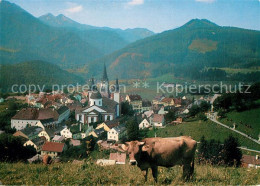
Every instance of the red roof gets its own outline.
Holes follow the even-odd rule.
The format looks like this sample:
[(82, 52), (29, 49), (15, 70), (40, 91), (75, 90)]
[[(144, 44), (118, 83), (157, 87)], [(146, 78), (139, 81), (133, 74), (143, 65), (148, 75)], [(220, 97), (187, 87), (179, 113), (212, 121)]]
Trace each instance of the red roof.
[(154, 122), (163, 122), (164, 116), (165, 115), (159, 114), (154, 114), (153, 119)]
[(136, 95), (129, 95), (130, 100), (133, 101), (141, 101), (142, 99), (140, 95), (134, 94)]
[(58, 152), (62, 152), (65, 144), (63, 143), (51, 142), (47, 142), (43, 145), (42, 150), (43, 151)]

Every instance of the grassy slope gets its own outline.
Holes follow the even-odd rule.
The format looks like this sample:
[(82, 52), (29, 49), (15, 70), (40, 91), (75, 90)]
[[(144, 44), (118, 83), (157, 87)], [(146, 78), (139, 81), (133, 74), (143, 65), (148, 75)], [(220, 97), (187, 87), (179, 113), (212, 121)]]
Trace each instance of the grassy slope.
[[(30, 185), (35, 184), (39, 185), (48, 184), (54, 184), (58, 185), (63, 184), (88, 184), (86, 185), (95, 184), (144, 184), (144, 179), (139, 168), (127, 165), (118, 165), (105, 167), (101, 167), (94, 164), (88, 164), (78, 165), (70, 163), (53, 164), (49, 166), (45, 166), (41, 164), (31, 164), (16, 163), (12, 164), (4, 163), (0, 163), (0, 179), (3, 184), (23, 184)], [(260, 184), (260, 169), (235, 168), (213, 167), (208, 165), (203, 166), (195, 165), (195, 175), (191, 181), (184, 184), (193, 185), (235, 185), (240, 184), (244, 185), (255, 184)], [(166, 184), (179, 185), (184, 183), (181, 179), (182, 172), (181, 167), (177, 166), (169, 169), (160, 167), (159, 170), (158, 184)], [(145, 184), (154, 184), (151, 173), (149, 171), (148, 182)]]
[[(233, 127), (233, 123), (236, 123), (237, 126), (236, 129), (247, 134), (251, 135), (253, 138), (258, 139), (258, 135), (260, 134), (260, 117), (259, 112), (260, 114), (260, 108), (256, 108), (258, 109), (254, 109), (241, 112), (232, 112), (228, 113), (226, 118), (221, 119), (220, 121), (229, 126)], [(248, 127), (244, 124), (251, 125), (252, 129)], [(231, 123), (230, 119), (232, 119), (232, 121)], [(229, 119), (229, 120), (228, 122), (227, 119)], [(243, 123), (240, 123), (241, 122)]]
[[(204, 135), (207, 140), (212, 139), (219, 140), (222, 142), (231, 134), (239, 139), (241, 146), (245, 146), (252, 149), (260, 150), (260, 145), (259, 145), (240, 135), (236, 133), (218, 125), (210, 121), (205, 122), (193, 121), (191, 122), (186, 122), (176, 126), (166, 126), (168, 127), (162, 129), (158, 129), (157, 134), (158, 137), (173, 137), (177, 136), (184, 135), (190, 136), (196, 140), (199, 141), (203, 135)], [(148, 134), (149, 137), (154, 137), (154, 131), (150, 130)]]

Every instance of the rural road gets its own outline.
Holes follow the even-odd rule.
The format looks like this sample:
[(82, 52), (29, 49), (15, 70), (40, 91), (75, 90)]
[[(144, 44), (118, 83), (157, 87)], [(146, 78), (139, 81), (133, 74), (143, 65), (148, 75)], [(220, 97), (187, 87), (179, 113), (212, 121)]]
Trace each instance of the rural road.
[(217, 118), (217, 113), (212, 113), (214, 114), (208, 114), (208, 118), (212, 121), (230, 130), (240, 134), (241, 135), (242, 135), (247, 138), (251, 140), (252, 141), (257, 142), (255, 143), (260, 144), (260, 141), (257, 140), (251, 137), (244, 133), (230, 127), (218, 121), (217, 122), (216, 116)]

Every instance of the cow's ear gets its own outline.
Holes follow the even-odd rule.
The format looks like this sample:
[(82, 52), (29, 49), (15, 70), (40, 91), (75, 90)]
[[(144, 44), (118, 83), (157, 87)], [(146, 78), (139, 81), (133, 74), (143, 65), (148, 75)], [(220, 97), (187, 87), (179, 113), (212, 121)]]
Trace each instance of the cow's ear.
[(121, 147), (123, 151), (127, 151), (129, 147), (128, 145), (123, 144)]
[(138, 142), (138, 145), (144, 145), (146, 143), (144, 142)]
[(149, 145), (145, 145), (142, 147), (142, 151), (148, 151), (149, 149)]

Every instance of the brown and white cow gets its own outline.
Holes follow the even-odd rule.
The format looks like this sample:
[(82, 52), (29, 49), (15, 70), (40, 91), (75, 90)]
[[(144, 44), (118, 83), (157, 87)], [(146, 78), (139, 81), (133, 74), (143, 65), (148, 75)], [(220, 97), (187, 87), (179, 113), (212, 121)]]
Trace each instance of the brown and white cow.
[(148, 168), (151, 168), (154, 179), (157, 183), (158, 166), (168, 167), (172, 167), (176, 165), (183, 165), (183, 177), (185, 180), (189, 179), (192, 175), (194, 171), (194, 159), (197, 142), (189, 137), (185, 136), (179, 136), (181, 137), (169, 138), (147, 138), (141, 141), (132, 141), (122, 145), (122, 149), (128, 153), (131, 165), (137, 165), (143, 172), (145, 177), (145, 181), (147, 181)]

